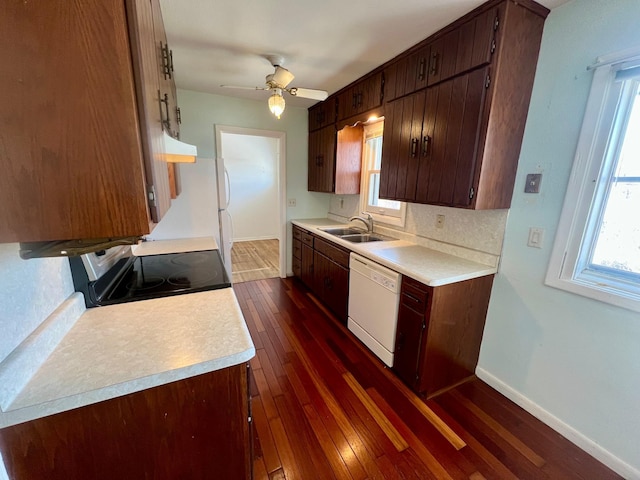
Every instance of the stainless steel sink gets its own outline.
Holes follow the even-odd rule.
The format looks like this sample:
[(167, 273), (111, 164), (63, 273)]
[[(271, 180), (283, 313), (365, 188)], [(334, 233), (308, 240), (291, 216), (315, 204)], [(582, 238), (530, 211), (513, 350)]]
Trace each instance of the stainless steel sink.
[(374, 234), (363, 233), (355, 234), (343, 235), (339, 237), (350, 242), (357, 243), (361, 243), (378, 241), (382, 241), (387, 239)]
[(363, 230), (355, 228), (345, 227), (347, 228), (334, 228), (320, 229), (328, 234), (335, 235), (341, 237), (347, 235), (360, 234), (364, 234)]

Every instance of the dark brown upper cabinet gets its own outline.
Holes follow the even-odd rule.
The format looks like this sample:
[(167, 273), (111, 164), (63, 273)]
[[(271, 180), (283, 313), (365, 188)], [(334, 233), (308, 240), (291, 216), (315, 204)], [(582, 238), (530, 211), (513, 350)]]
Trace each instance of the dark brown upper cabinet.
[[(491, 0), (421, 42), (330, 97), (323, 104), (338, 100), (336, 128), (365, 120), (369, 113), (384, 114), (385, 119), (380, 186), (382, 198), (475, 209), (502, 209), (510, 206), (518, 160), (531, 93), (544, 22), (549, 10), (531, 0)], [(310, 186), (322, 181), (313, 164), (322, 164), (317, 139), (310, 134)], [(310, 131), (320, 128), (315, 116), (321, 107), (317, 105), (308, 110)], [(333, 136), (325, 148), (341, 144)], [(337, 191), (334, 186), (315, 191)], [(324, 184), (329, 185), (328, 175)]]
[(380, 106), (382, 103), (383, 85), (382, 78), (382, 71), (357, 82), (338, 95), (337, 99), (338, 105), (338, 121), (342, 120), (368, 111)]
[[(544, 21), (548, 11), (534, 2), (517, 2), (507, 0), (490, 2), (435, 35), (429, 44), (430, 52), (426, 89), (405, 97), (398, 95), (401, 74), (397, 73), (402, 61), (393, 62), (386, 70), (394, 77), (391, 87), (397, 99), (385, 105), (385, 129), (381, 175), (381, 197), (414, 202), (477, 209), (498, 209), (510, 206), (521, 143), (529, 104)], [(408, 94), (406, 79), (403, 94)]]
[(5, 98), (0, 114), (0, 156), (3, 174), (0, 178), (0, 242), (35, 242), (59, 240), (112, 238), (145, 235), (171, 205), (168, 166), (156, 154), (162, 151), (162, 102), (164, 96), (159, 77), (159, 45), (155, 36), (160, 27), (153, 20), (161, 17), (157, 0), (107, 2), (89, 0), (78, 3), (53, 0), (45, 2), (8, 2), (0, 18), (0, 40), (5, 47), (0, 54), (0, 88)]
[(337, 131), (334, 123), (319, 130), (309, 132), (308, 185), (308, 190), (313, 191), (340, 194), (358, 194), (360, 190), (360, 181), (363, 134), (363, 127), (359, 125), (352, 127), (345, 127)]
[(320, 102), (309, 108), (308, 127), (309, 131), (314, 131), (335, 123), (337, 112), (337, 108), (336, 97), (329, 97), (326, 101)]

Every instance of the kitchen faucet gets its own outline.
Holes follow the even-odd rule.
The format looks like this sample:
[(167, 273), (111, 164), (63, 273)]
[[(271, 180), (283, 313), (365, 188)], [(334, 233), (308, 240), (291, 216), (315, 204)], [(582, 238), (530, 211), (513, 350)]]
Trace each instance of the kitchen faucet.
[(369, 213), (365, 212), (361, 212), (361, 215), (363, 215), (367, 217), (368, 218), (363, 218), (362, 216), (352, 216), (349, 220), (349, 221), (360, 220), (366, 225), (368, 234), (369, 233), (373, 233), (373, 226), (374, 228), (373, 218)]

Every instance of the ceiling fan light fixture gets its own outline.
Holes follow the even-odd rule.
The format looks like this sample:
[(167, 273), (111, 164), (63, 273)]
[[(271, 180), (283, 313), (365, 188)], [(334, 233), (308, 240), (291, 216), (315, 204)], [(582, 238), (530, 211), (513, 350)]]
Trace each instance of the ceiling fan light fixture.
[(274, 90), (274, 94), (270, 96), (268, 100), (268, 105), (271, 112), (279, 120), (281, 116), (285, 109), (285, 101), (282, 95), (282, 90), (278, 88)]

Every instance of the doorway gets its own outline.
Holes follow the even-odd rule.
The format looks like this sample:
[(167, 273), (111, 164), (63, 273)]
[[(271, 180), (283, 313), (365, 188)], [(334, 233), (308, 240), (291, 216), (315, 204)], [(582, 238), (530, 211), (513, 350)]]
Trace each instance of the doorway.
[(285, 148), (285, 132), (280, 132), (219, 125), (215, 125), (217, 161), (222, 162), (228, 174), (227, 188), (230, 194), (227, 210), (232, 221), (226, 235), (230, 240), (227, 246), (234, 283), (286, 275), (286, 253), (285, 167), (286, 163)]

